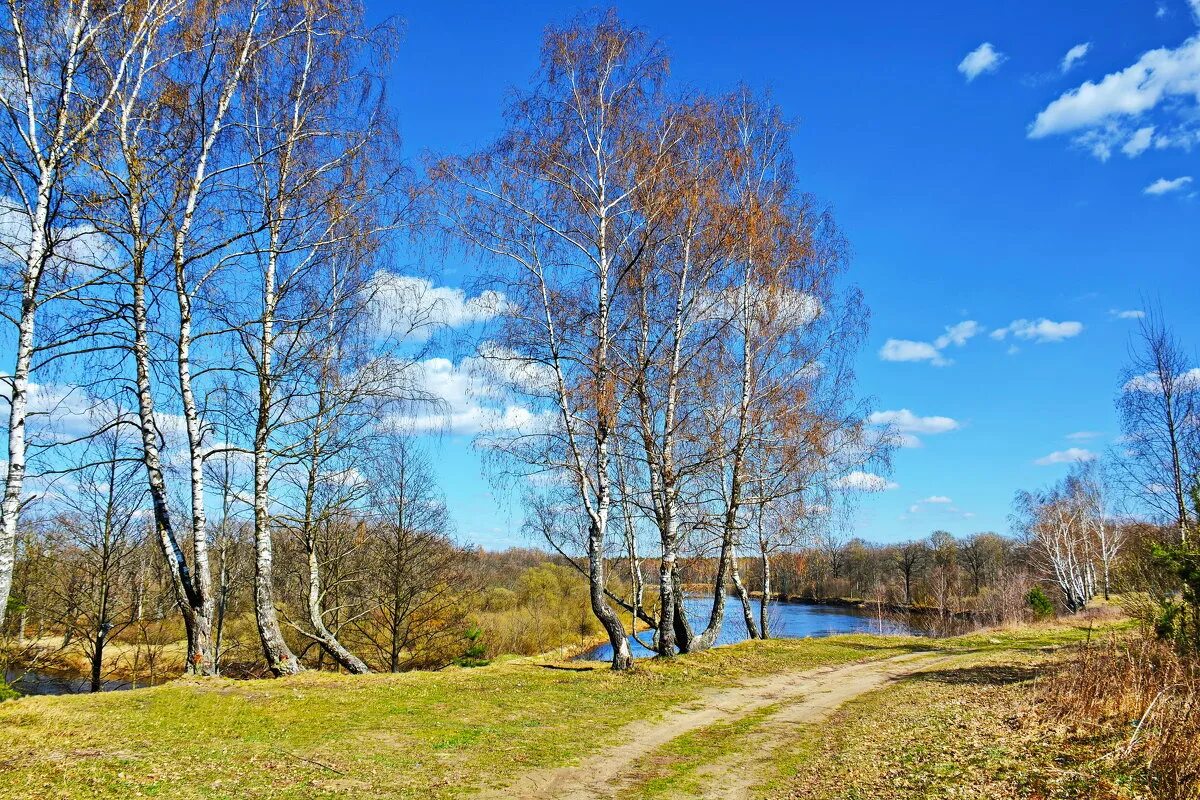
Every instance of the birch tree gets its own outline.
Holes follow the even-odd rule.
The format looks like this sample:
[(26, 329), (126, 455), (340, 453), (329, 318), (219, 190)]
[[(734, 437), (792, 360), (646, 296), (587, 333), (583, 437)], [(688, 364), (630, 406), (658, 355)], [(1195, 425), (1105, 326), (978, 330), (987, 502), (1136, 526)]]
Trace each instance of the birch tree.
[(708, 625), (686, 649), (711, 647), (722, 624), (730, 569), (743, 531), (749, 528), (758, 506), (808, 498), (794, 508), (829, 510), (830, 501), (818, 502), (818, 496), (827, 495), (838, 477), (858, 465), (886, 458), (886, 443), (868, 441), (863, 432), (867, 409), (854, 399), (853, 357), (865, 336), (866, 314), (857, 291), (838, 284), (846, 267), (845, 244), (830, 215), (796, 184), (789, 138), (791, 129), (778, 107), (742, 88), (716, 103), (725, 115), (723, 157), (729, 253), (721, 287), (725, 325), (712, 361), (703, 365), (711, 378), (704, 382), (705, 438), (719, 447), (714, 475), (714, 529), (718, 538), (717, 571)]
[[(712, 102), (701, 100), (678, 107), (666, 106), (664, 127), (674, 128), (664, 168), (655, 171), (636, 197), (647, 221), (646, 256), (640, 261), (624, 287), (631, 318), (626, 346), (616, 351), (628, 384), (628, 409), (620, 424), (628, 429), (642, 488), (639, 492), (623, 491), (621, 499), (628, 527), (635, 512), (648, 516), (659, 536), (659, 611), (655, 640), (659, 655), (673, 656), (680, 640), (686, 649), (692, 638), (681, 594), (677, 589), (681, 529), (697, 526), (701, 503), (699, 479), (716, 459), (698, 424), (703, 384), (713, 357), (713, 346), (725, 327), (714, 308), (720, 304), (719, 274), (726, 255), (727, 220), (721, 215), (719, 117)], [(641, 576), (634, 572), (634, 591), (640, 592)], [(627, 534), (632, 547), (637, 541), (632, 530)]]
[(1044, 576), (1054, 581), (1059, 590), (1064, 607), (1073, 614), (1083, 609), (1096, 593), (1096, 558), (1088, 517), (1093, 512), (1078, 476), (1072, 475), (1048, 490), (1017, 493), (1015, 521), (1029, 543), (1037, 565)]
[(300, 665), (282, 637), (274, 602), (271, 481), (280, 457), (285, 463), (297, 457), (291, 447), (299, 440), (287, 430), (306, 419), (303, 399), (312, 388), (302, 377), (310, 348), (322, 346), (310, 330), (340, 312), (329, 303), (356, 303), (354, 293), (367, 284), (360, 273), (329, 279), (329, 271), (350, 267), (361, 271), (381, 231), (392, 224), (378, 200), (398, 174), (381, 156), (387, 144), (396, 144), (385, 124), (379, 75), (361, 68), (362, 60), (379, 70), (378, 42), (362, 24), (361, 9), (307, 1), (275, 10), (270, 27), (279, 34), (275, 46), (258, 54), (249, 76), (246, 104), (246, 143), (252, 165), (246, 228), (258, 231), (253, 240), (254, 305), (247, 321), (235, 324), (253, 370), (254, 424), (251, 438), (256, 554), (255, 597), (256, 618), (267, 662), (275, 674), (294, 672)]
[(1105, 600), (1110, 599), (1113, 570), (1124, 544), (1125, 528), (1114, 519), (1110, 509), (1109, 487), (1105, 472), (1094, 462), (1087, 462), (1077, 468), (1074, 475), (1078, 482), (1080, 501), (1084, 506), (1084, 520), (1089, 530), (1100, 571), (1100, 587)]
[[(381, 497), (359, 467), (377, 457), (372, 454), (388, 436), (378, 422), (401, 408), (421, 407), (431, 402), (414, 385), (414, 362), (374, 353), (363, 327), (370, 322), (373, 297), (362, 289), (357, 269), (341, 269), (336, 258), (329, 271), (330, 290), (319, 305), (325, 323), (306, 334), (319, 340), (309, 347), (305, 380), (309, 388), (295, 424), (303, 448), (291, 473), (298, 499), (280, 521), (293, 533), (302, 549), (306, 564), (302, 594), (307, 625), (296, 629), (315, 642), (342, 667), (357, 675), (369, 671), (369, 666), (338, 639), (337, 629), (365, 611), (343, 608), (335, 599), (347, 585), (365, 581), (369, 569), (360, 556), (367, 550), (367, 538), (360, 534), (364, 502)], [(405, 315), (417, 319), (427, 318), (425, 311), (417, 309)], [(418, 304), (420, 298), (404, 298)]]
[(470, 157), (445, 159), (433, 171), (443, 186), (451, 187), (444, 207), (452, 230), (470, 245), (495, 258), (494, 285), (505, 292), (506, 307), (498, 346), (488, 351), (498, 373), (517, 377), (508, 386), (536, 407), (538, 428), (528, 426), (493, 438), (494, 448), (534, 471), (549, 469), (566, 477), (587, 524), (586, 551), (591, 607), (611, 639), (615, 670), (633, 665), (624, 626), (607, 599), (605, 553), (613, 508), (614, 444), (621, 401), (614, 344), (628, 324), (619, 289), (644, 257), (645, 218), (636, 206), (637, 191), (663, 167), (671, 131), (659, 124), (657, 98), (667, 61), (661, 46), (640, 31), (627, 28), (611, 13), (587, 15), (564, 27), (549, 28), (543, 42), (541, 68), (533, 90), (519, 94), (507, 110), (508, 129), (495, 145)]
[(35, 354), (50, 347), (38, 332), (39, 313), (49, 304), (74, 297), (81, 288), (97, 278), (97, 269), (71, 263), (69, 240), (80, 232), (73, 225), (79, 201), (72, 190), (82, 151), (91, 146), (100, 122), (129, 76), (131, 63), (147, 36), (173, 3), (151, 0), (136, 7), (110, 6), (79, 0), (64, 4), (9, 1), (0, 28), (1, 107), (4, 119), (0, 132), (0, 170), (7, 188), (3, 199), (4, 233), (1, 245), (7, 278), (2, 282), (4, 319), (13, 326), (11, 357), (4, 380), (8, 404), (7, 434), (8, 450), (3, 498), (0, 502), (0, 626), (4, 621), (12, 580), (14, 548), (27, 468), (27, 424)]
[[(137, 400), (142, 455), (160, 547), (170, 568), (177, 603), (183, 616), (188, 640), (187, 672), (207, 675), (217, 671), (212, 642), (213, 614), (205, 462), (212, 454), (203, 390), (199, 397), (195, 384), (216, 374), (197, 362), (196, 343), (216, 335), (197, 327), (223, 271), (238, 254), (249, 232), (229, 223), (229, 177), (247, 166), (237, 151), (227, 147), (231, 111), (253, 55), (270, 41), (260, 28), (266, 4), (260, 0), (171, 10), (137, 50), (135, 78), (118, 90), (106, 128), (117, 157), (98, 150), (91, 163), (106, 187), (91, 218), (125, 258), (125, 295), (116, 299), (129, 330), (115, 334), (133, 361), (132, 390)], [(187, 466), (183, 494), (190, 506), (186, 516), (173, 508), (169, 472), (180, 437)], [(164, 415), (164, 407), (179, 412), (175, 418)], [(168, 363), (169, 380), (159, 366)]]

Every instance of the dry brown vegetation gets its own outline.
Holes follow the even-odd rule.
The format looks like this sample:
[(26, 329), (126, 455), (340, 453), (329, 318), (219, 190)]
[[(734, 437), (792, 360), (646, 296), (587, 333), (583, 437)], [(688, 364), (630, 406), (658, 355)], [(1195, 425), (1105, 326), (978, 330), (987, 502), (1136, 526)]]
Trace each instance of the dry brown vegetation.
[(1058, 666), (1043, 683), (1039, 695), (1048, 714), (1068, 726), (1075, 735), (1107, 748), (1100, 759), (1116, 762), (1124, 768), (1141, 773), (1157, 798), (1164, 800), (1192, 800), (1200, 796), (1200, 665), (1161, 642), (1141, 637), (1113, 638), (1082, 648)]

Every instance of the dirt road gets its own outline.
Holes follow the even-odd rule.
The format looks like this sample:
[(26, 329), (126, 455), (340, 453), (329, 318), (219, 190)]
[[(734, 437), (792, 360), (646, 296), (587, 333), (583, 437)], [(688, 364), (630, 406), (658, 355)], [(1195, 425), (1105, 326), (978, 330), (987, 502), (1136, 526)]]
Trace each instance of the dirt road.
[(724, 689), (710, 691), (697, 701), (671, 711), (657, 720), (630, 724), (615, 737), (616, 744), (576, 764), (528, 773), (513, 785), (481, 795), (486, 798), (583, 800), (594, 798), (636, 798), (636, 785), (643, 775), (638, 763), (677, 737), (717, 723), (730, 723), (762, 709), (771, 709), (756, 730), (751, 752), (738, 751), (699, 768), (709, 788), (697, 797), (746, 798), (756, 781), (758, 770), (787, 739), (788, 725), (819, 723), (842, 704), (898, 678), (945, 661), (947, 657), (920, 652), (872, 662), (778, 674)]

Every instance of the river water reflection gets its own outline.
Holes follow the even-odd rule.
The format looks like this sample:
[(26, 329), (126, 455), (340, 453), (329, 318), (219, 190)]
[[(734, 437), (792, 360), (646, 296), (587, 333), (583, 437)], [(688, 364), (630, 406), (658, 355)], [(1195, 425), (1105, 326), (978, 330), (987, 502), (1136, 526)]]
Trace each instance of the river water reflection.
[[(854, 608), (800, 603), (772, 602), (768, 610), (772, 637), (778, 638), (807, 638), (849, 633), (870, 633), (892, 635), (921, 633), (919, 629), (885, 616), (881, 618), (872, 613)], [(740, 603), (736, 598), (730, 598), (717, 640), (718, 645), (737, 643), (749, 638)], [(685, 603), (689, 620), (698, 631), (707, 621), (713, 602), (708, 598), (689, 598)], [(612, 646), (606, 643), (580, 655), (581, 660), (608, 661), (612, 656)], [(651, 657), (653, 653), (631, 636), (630, 644), (634, 657)], [(752, 600), (756, 622), (759, 617), (760, 600)], [(638, 635), (645, 643), (650, 644), (650, 632)]]

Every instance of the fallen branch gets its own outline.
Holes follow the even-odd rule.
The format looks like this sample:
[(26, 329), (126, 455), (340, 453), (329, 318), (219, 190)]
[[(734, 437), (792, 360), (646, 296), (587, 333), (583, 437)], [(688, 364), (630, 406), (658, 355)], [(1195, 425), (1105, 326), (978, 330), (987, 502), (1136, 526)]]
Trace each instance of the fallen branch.
[(321, 761), (303, 756), (289, 751), (278, 748), (271, 748), (276, 752), (303, 762), (306, 762), (320, 767), (339, 775), (346, 776), (347, 773)]

